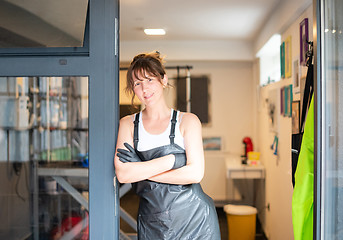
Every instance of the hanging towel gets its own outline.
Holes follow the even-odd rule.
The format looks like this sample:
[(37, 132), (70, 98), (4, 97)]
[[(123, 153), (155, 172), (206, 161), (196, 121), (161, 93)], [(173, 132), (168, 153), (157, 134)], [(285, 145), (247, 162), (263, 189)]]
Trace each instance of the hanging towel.
[(292, 204), (292, 214), (293, 224), (294, 240), (313, 240), (313, 207), (314, 185), (314, 116), (313, 101), (311, 101), (306, 119), (304, 131), (298, 162), (297, 168), (295, 174), (295, 185), (293, 193)]

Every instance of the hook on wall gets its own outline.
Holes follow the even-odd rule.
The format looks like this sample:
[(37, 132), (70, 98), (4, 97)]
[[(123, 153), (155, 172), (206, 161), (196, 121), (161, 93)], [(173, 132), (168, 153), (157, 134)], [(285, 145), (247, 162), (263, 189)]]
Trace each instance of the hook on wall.
[(306, 64), (307, 68), (311, 63), (312, 65), (313, 51), (313, 41), (305, 41), (307, 42), (309, 46), (308, 47), (308, 51), (306, 53), (306, 57), (307, 59)]

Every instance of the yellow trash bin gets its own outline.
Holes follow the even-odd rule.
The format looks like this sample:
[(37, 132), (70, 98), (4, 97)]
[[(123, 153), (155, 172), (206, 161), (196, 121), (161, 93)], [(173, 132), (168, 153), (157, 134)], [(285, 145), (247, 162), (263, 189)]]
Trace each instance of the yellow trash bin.
[(228, 225), (229, 240), (255, 240), (256, 230), (256, 219), (257, 209), (251, 206), (241, 205), (233, 205), (229, 204), (224, 206), (224, 211), (226, 212)]

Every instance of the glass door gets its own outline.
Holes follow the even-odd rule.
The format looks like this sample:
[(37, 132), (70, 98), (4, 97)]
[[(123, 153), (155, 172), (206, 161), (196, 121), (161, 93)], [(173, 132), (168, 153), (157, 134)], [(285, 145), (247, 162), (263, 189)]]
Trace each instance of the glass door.
[(317, 152), (317, 167), (319, 171), (317, 179), (318, 206), (316, 224), (317, 228), (316, 233), (316, 239), (341, 239), (343, 235), (343, 140), (343, 71), (343, 15), (341, 14), (343, 10), (343, 2), (340, 0), (324, 0), (322, 1), (317, 1), (317, 10), (318, 46), (318, 66), (317, 71), (318, 75), (317, 79), (319, 90), (318, 89), (317, 114), (317, 142), (319, 142)]
[(116, 181), (113, 160), (116, 137), (119, 120), (119, 44), (119, 13), (118, 0), (81, 0), (77, 3), (65, 0), (59, 1), (36, 1), (30, 4), (15, 0), (10, 0), (0, 4), (1, 19), (0, 34), (0, 156), (0, 198), (1, 210), (0, 239), (119, 239), (119, 185)]
[(3, 210), (0, 219), (2, 225), (0, 229), (0, 239), (88, 239), (88, 193), (89, 189), (88, 178), (88, 151), (88, 77), (2, 77), (0, 83), (0, 111), (2, 112), (0, 120), (0, 193), (0, 204)]

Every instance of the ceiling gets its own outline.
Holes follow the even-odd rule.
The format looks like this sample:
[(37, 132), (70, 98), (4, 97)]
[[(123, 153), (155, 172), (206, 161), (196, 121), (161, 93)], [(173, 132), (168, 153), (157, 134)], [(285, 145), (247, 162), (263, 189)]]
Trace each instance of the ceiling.
[[(120, 12), (120, 20), (121, 60), (129, 61), (136, 53), (153, 49), (158, 49), (168, 55), (168, 59), (235, 59), (241, 60), (252, 59), (253, 55), (252, 43), (259, 34), (266, 23), (276, 11), (280, 4), (299, 0), (192, 0), (119, 0)], [(0, 47), (40, 47), (81, 46), (83, 41), (88, 0), (32, 0), (28, 1), (22, 0), (0, 0)], [(144, 28), (163, 28), (167, 31), (165, 36), (146, 36), (143, 31)]]
[[(175, 41), (194, 40), (252, 40), (264, 24), (280, 0), (172, 0), (122, 0), (120, 3), (120, 40), (126, 41), (165, 40)], [(165, 36), (146, 36), (143, 31), (144, 28), (164, 28), (167, 32)]]

